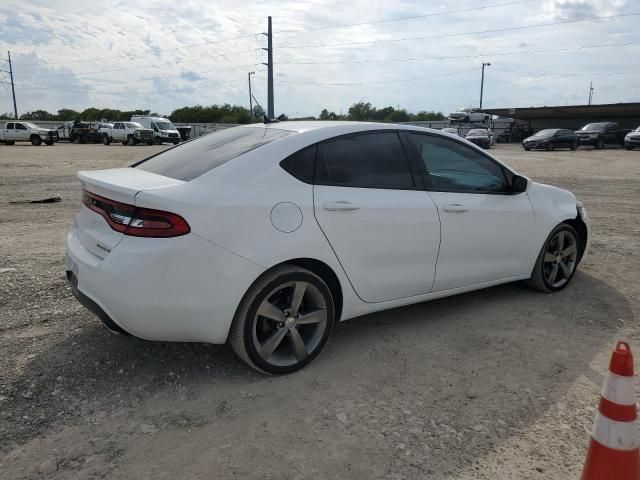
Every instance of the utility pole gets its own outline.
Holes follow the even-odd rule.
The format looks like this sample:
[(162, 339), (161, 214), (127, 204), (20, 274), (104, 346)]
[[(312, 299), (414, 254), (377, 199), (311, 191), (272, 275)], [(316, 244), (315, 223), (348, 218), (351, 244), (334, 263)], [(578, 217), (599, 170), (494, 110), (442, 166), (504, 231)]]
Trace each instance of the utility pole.
[(267, 111), (267, 115), (270, 119), (274, 117), (274, 101), (273, 78), (273, 46), (272, 39), (273, 41), (272, 28), (272, 17), (268, 15), (268, 33), (262, 33), (267, 36), (268, 46), (262, 49), (267, 51), (268, 57), (267, 63), (262, 63), (268, 67), (268, 88)]
[(17, 108), (16, 104), (15, 89), (13, 75), (12, 65), (11, 60), (10, 51), (8, 51), (8, 59), (9, 71), (4, 73), (9, 73), (10, 75), (11, 86), (13, 99), (14, 110), (14, 114), (16, 121), (18, 118)]
[(256, 73), (253, 70), (252, 72), (248, 72), (248, 87), (249, 91), (250, 111), (250, 116), (252, 120), (253, 118), (253, 101), (252, 97), (251, 80), (251, 75)]
[(589, 95), (588, 105), (590, 106), (592, 103), (594, 89), (593, 86), (593, 82), (590, 82)]
[(482, 73), (481, 82), (480, 97), (479, 108), (482, 108), (483, 102), (483, 93), (484, 81), (484, 77), (485, 67), (487, 66), (491, 66), (491, 63), (484, 63), (483, 61), (482, 66)]

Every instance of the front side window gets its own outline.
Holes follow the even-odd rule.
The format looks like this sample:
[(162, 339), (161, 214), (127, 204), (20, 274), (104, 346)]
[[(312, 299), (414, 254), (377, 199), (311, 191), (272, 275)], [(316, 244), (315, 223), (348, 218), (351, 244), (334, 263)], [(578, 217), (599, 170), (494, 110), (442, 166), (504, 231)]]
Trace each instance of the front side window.
[(201, 137), (165, 151), (133, 165), (135, 168), (184, 181), (189, 181), (235, 158), (261, 146), (289, 135), (294, 132), (273, 128), (249, 127), (237, 127), (218, 131)]
[(18, 123), (14, 124), (16, 125), (16, 129), (21, 130), (27, 130), (27, 127), (22, 124)]
[(414, 189), (414, 184), (408, 162), (398, 135), (394, 132), (377, 132), (341, 137), (321, 143), (319, 147), (315, 183), (319, 184), (350, 187), (394, 189)]
[(427, 180), (435, 191), (444, 191), (474, 193), (507, 193), (508, 188), (503, 168), (480, 153), (458, 142), (448, 139), (434, 136), (410, 133), (409, 137), (424, 164), (427, 176)]

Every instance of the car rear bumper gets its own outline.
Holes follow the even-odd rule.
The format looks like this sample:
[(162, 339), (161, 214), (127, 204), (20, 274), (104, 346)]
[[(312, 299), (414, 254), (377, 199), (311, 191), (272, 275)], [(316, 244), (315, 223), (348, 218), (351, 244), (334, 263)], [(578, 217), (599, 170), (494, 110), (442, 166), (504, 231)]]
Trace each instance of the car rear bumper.
[(236, 309), (247, 289), (263, 270), (257, 265), (193, 234), (167, 239), (149, 239), (127, 236), (104, 258), (97, 257), (81, 244), (76, 227), (72, 226), (67, 238), (66, 272), (73, 292), (81, 303), (100, 318), (113, 330), (119, 330), (109, 325), (109, 321), (130, 334), (150, 340), (219, 343), (225, 342)]

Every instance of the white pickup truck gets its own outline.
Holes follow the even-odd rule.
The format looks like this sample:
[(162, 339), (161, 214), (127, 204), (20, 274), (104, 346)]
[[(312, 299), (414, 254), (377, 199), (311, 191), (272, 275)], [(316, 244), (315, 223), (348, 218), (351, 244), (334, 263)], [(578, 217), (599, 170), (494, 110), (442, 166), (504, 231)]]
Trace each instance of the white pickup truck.
[(120, 142), (124, 145), (128, 145), (132, 146), (142, 142), (152, 146), (154, 139), (152, 129), (144, 128), (140, 123), (134, 122), (114, 122), (113, 126), (102, 126), (99, 130), (104, 145), (108, 145), (112, 142)]
[(449, 116), (449, 120), (453, 123), (457, 122), (462, 123), (483, 123), (489, 121), (492, 115), (480, 111), (476, 108), (470, 107), (468, 108), (461, 108), (459, 111), (450, 113)]
[(56, 130), (52, 130), (40, 127), (30, 122), (7, 122), (4, 128), (0, 129), (0, 143), (4, 143), (7, 145), (12, 145), (16, 142), (30, 142), (36, 146), (41, 145), (43, 142), (48, 145), (53, 145), (58, 139), (58, 135)]

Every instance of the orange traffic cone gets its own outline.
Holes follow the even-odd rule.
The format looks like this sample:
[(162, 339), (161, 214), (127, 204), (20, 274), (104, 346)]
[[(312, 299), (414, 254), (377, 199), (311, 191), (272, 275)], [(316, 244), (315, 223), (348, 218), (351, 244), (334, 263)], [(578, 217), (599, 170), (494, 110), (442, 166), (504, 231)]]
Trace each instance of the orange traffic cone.
[(636, 406), (634, 388), (633, 357), (627, 342), (618, 342), (612, 355), (608, 373), (605, 380), (582, 475), (581, 480), (640, 480), (640, 452), (636, 419)]

